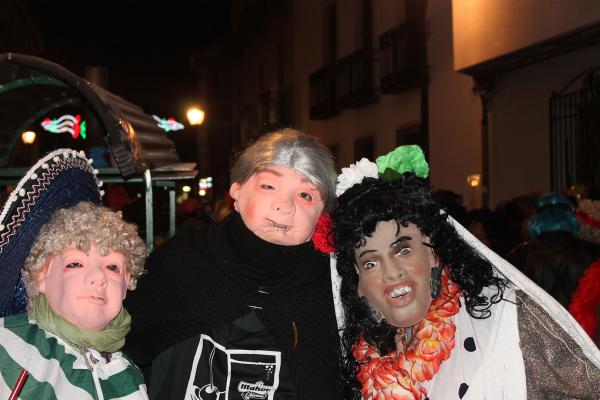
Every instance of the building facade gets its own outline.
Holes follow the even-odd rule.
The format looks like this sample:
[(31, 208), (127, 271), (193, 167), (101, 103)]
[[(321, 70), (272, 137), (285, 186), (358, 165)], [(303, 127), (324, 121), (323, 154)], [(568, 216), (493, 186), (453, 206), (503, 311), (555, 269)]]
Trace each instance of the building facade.
[[(335, 153), (337, 166), (342, 167), (364, 156), (371, 157), (386, 153), (401, 144), (418, 143), (424, 148), (431, 165), (431, 183), (433, 187), (459, 193), (466, 208), (494, 207), (499, 203), (533, 191), (545, 192), (585, 179), (593, 183), (593, 178), (571, 175), (561, 180), (556, 179), (566, 164), (551, 166), (558, 150), (564, 143), (550, 137), (553, 126), (550, 106), (551, 98), (580, 73), (600, 65), (600, 4), (591, 0), (509, 1), (497, 2), (402, 0), (299, 0), (295, 1), (239, 0), (232, 2), (231, 35), (228, 41), (229, 53), (232, 141), (240, 146), (262, 132), (277, 126), (292, 126), (315, 135)], [(580, 134), (570, 132), (571, 141)], [(578, 82), (569, 89), (580, 90)]]

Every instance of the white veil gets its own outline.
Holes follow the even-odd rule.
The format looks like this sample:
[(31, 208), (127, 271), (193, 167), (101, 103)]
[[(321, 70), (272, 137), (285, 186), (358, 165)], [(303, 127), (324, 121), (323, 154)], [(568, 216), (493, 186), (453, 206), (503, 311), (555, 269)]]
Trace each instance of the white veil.
[[(587, 334), (566, 309), (552, 297), (511, 264), (482, 243), (465, 228), (452, 217), (448, 216), (449, 221), (461, 237), (480, 254), (490, 261), (497, 272), (511, 282), (516, 288), (520, 289), (540, 305), (573, 339), (580, 347), (583, 353), (600, 370), (600, 351)], [(337, 272), (335, 255), (331, 253), (330, 261), (333, 298), (340, 337), (345, 326), (344, 315), (340, 294), (341, 278)]]

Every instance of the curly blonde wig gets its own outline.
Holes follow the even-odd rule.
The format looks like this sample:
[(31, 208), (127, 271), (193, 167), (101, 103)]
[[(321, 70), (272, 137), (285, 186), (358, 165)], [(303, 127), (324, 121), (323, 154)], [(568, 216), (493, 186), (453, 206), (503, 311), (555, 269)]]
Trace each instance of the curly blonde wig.
[(99, 253), (104, 256), (111, 252), (118, 252), (124, 254), (126, 267), (131, 276), (128, 286), (128, 290), (135, 290), (138, 278), (144, 273), (144, 265), (147, 254), (147, 249), (143, 240), (139, 237), (136, 225), (123, 221), (121, 212), (115, 212), (105, 207), (89, 202), (82, 202), (72, 207), (58, 210), (41, 229), (23, 266), (23, 274), (30, 300), (38, 294), (35, 282), (36, 275), (48, 266), (52, 256), (59, 254), (68, 247), (74, 247), (85, 252), (89, 250), (93, 241)]

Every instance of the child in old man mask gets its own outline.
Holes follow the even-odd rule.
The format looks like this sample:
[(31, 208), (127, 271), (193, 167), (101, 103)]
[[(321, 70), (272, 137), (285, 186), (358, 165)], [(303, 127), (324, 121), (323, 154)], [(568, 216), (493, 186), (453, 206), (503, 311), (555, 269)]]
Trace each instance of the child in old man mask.
[[(117, 398), (146, 399), (147, 395), (141, 372), (120, 352), (131, 324), (131, 317), (121, 305), (128, 289), (134, 289), (143, 270), (146, 248), (134, 225), (124, 222), (120, 214), (94, 203), (99, 201), (100, 196), (93, 170), (82, 156), (69, 150), (51, 155), (44, 163), (36, 165), (41, 171), (31, 170), (16, 189), (26, 194), (9, 201), (2, 216), (18, 216), (14, 218), (5, 217), (7, 235), (2, 236), (2, 256), (13, 255), (6, 265), (23, 265), (16, 289), (17, 296), (22, 295), (20, 285), (24, 284), (27, 301), (27, 312), (0, 318), (0, 399), (36, 399), (43, 398), (94, 399)], [(65, 192), (64, 185), (81, 190)], [(16, 310), (19, 302), (13, 299), (11, 309)], [(11, 203), (22, 202), (21, 207), (12, 208)], [(20, 257), (28, 251), (25, 263)], [(6, 267), (4, 271), (10, 279), (10, 270)]]

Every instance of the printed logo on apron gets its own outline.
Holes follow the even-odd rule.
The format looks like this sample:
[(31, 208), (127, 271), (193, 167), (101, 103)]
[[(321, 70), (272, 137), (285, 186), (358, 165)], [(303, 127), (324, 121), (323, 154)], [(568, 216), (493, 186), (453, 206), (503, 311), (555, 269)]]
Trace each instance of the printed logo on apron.
[(195, 355), (185, 396), (185, 400), (272, 400), (279, 384), (279, 378), (281, 367), (281, 353), (277, 351), (227, 349), (206, 335), (201, 335)]

